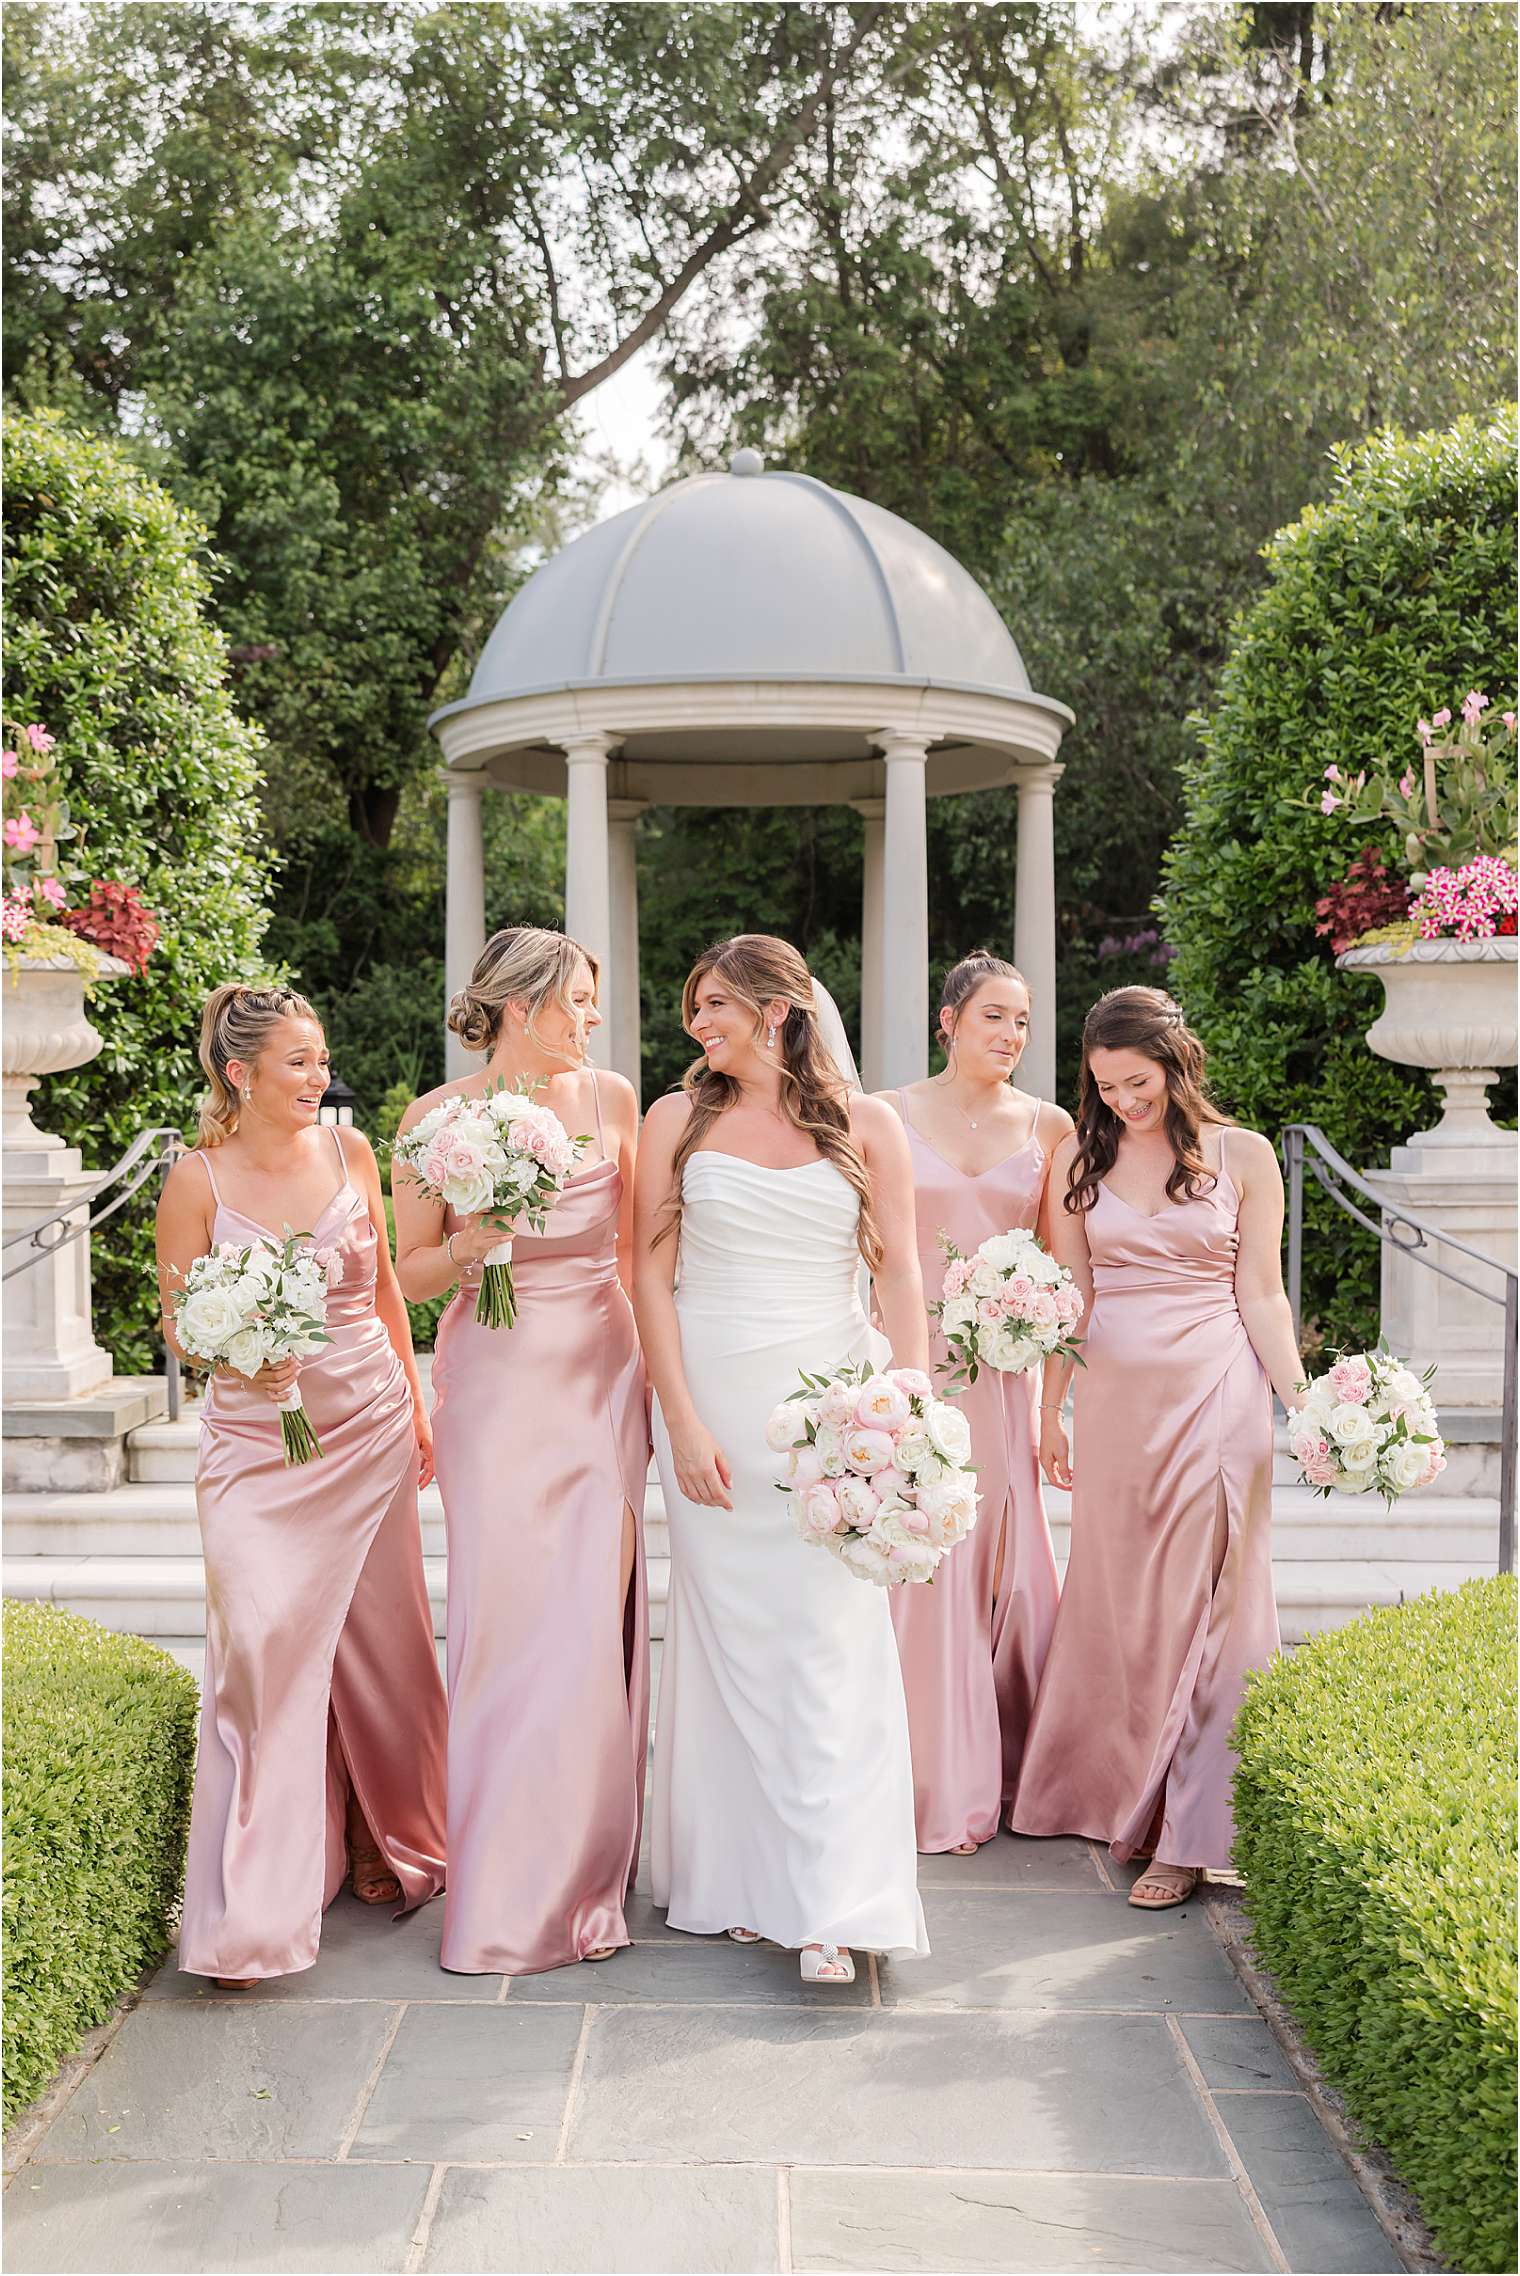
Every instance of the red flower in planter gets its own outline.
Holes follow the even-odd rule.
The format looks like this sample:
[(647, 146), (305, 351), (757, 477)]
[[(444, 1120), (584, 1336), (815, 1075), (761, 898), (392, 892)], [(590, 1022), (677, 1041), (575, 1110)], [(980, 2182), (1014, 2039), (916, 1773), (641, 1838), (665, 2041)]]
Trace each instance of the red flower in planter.
[(94, 879), (88, 899), (81, 906), (63, 913), (59, 922), (106, 953), (120, 958), (134, 974), (141, 974), (160, 937), (159, 925), (136, 889), (119, 882)]

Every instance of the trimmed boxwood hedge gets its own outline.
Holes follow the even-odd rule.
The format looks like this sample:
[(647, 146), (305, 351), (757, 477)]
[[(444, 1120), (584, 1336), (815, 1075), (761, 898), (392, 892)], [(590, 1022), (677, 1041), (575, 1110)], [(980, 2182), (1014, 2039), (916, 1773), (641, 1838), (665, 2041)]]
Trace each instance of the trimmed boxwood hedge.
[(4, 1601), (4, 2108), (6, 2120), (38, 2094), (89, 2028), (105, 2019), (117, 1998), (167, 1948), (183, 1870), (197, 1717), (197, 1688), (190, 1674), (158, 1648), (47, 1604)]
[(1235, 1863), (1245, 1878), (1256, 1953), (1276, 1980), (1328, 2076), (1419, 2198), (1443, 2254), (1465, 2272), (1516, 2268), (1516, 1846), (1515, 1581), (1488, 1579), (1370, 1614), (1278, 1661), (1251, 1679), (1236, 1728)]

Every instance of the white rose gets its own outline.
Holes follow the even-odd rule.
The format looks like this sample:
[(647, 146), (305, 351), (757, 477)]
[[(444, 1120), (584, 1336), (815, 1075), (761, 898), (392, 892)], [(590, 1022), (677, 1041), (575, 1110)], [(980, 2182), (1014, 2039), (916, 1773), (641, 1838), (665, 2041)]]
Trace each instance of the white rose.
[(239, 1330), (245, 1317), (242, 1310), (228, 1290), (212, 1285), (187, 1294), (177, 1309), (176, 1322), (181, 1341), (200, 1356), (210, 1357), (220, 1353), (228, 1338)]
[(469, 1178), (462, 1177), (451, 1170), (445, 1185), (445, 1197), (458, 1214), (472, 1215), (485, 1210), (491, 1206), (494, 1196), (494, 1181), (482, 1171)]
[(1379, 1387), (1386, 1398), (1404, 1405), (1410, 1405), (1425, 1401), (1428, 1395), (1427, 1387), (1411, 1369), (1402, 1365), (1392, 1368)]
[(269, 1357), (268, 1343), (264, 1335), (256, 1328), (245, 1328), (230, 1336), (225, 1347), (225, 1357), (227, 1364), (240, 1374), (249, 1377), (257, 1374)]
[(883, 1544), (870, 1533), (864, 1534), (852, 1532), (836, 1537), (838, 1557), (855, 1576), (882, 1586), (892, 1586), (896, 1577), (890, 1556)]
[(941, 1466), (939, 1458), (926, 1428), (913, 1428), (901, 1434), (897, 1442), (894, 1464), (898, 1470), (917, 1476), (927, 1473), (936, 1476)]
[(1371, 1490), (1378, 1480), (1375, 1462), (1364, 1468), (1352, 1469), (1348, 1466), (1344, 1468), (1342, 1474), (1336, 1483), (1336, 1490), (1347, 1493), (1361, 1493)]
[(1350, 1446), (1339, 1448), (1340, 1465), (1345, 1473), (1358, 1476), (1375, 1472), (1378, 1464), (1379, 1448), (1375, 1436)]
[(977, 1255), (1000, 1272), (1010, 1272), (1021, 1268), (1026, 1244), (1016, 1232), (992, 1237), (980, 1244)]
[(1419, 1486), (1429, 1467), (1431, 1447), (1406, 1439), (1395, 1443), (1384, 1450), (1380, 1465), (1383, 1474), (1389, 1484), (1402, 1491)]
[(989, 1262), (980, 1259), (974, 1264), (968, 1283), (969, 1292), (975, 1297), (986, 1298), (994, 1297), (1000, 1293), (1002, 1284), (1002, 1274)]
[(976, 1321), (976, 1300), (967, 1294), (946, 1301), (940, 1317), (942, 1331), (947, 1337), (963, 1332)]
[(1353, 1448), (1375, 1445), (1377, 1433), (1375, 1423), (1362, 1406), (1347, 1402), (1333, 1407), (1329, 1419), (1328, 1434), (1334, 1443), (1347, 1452)]
[(767, 1422), (765, 1429), (766, 1444), (771, 1451), (779, 1453), (789, 1451), (804, 1433), (796, 1404), (784, 1403), (774, 1409)]
[(900, 1583), (928, 1580), (940, 1561), (942, 1551), (924, 1535), (914, 1531), (897, 1511), (882, 1510), (872, 1529), (872, 1534), (888, 1550), (894, 1578)]
[(926, 1432), (936, 1453), (951, 1464), (963, 1464), (969, 1457), (971, 1449), (971, 1435), (969, 1423), (959, 1409), (945, 1402), (932, 1401), (928, 1407), (925, 1419)]

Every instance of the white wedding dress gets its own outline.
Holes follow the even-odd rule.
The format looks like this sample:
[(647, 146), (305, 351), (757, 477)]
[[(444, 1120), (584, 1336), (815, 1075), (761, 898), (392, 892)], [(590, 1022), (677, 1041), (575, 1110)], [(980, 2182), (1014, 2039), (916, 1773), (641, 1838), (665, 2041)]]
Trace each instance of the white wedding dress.
[(653, 1889), (673, 1928), (708, 1934), (743, 1925), (788, 1948), (821, 1941), (884, 1952), (928, 1952), (916, 1875), (914, 1802), (904, 1690), (886, 1594), (798, 1537), (764, 1433), (771, 1410), (798, 1385), (798, 1368), (825, 1373), (840, 1363), (889, 1357), (882, 1337), (868, 1324), (858, 1295), (857, 1197), (837, 1168), (821, 1160), (783, 1171), (702, 1149), (685, 1162), (676, 1301), (687, 1381), (696, 1410), (732, 1464), (731, 1511), (691, 1504), (678, 1492), (665, 1422), (656, 1407), (653, 1437), (671, 1531), (672, 1571), (657, 1722), (652, 1819)]

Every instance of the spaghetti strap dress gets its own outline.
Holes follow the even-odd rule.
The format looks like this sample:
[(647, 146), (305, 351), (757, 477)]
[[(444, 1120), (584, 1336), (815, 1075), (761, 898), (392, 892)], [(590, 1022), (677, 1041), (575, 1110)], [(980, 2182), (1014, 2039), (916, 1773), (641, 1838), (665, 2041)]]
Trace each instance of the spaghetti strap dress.
[[(377, 1236), (363, 1194), (352, 1184), (336, 1130), (338, 1185), (311, 1235), (337, 1256), (325, 1314), (329, 1341), (300, 1366), (301, 1394), (323, 1453), (303, 1465), (286, 1464), (274, 1402), (239, 1380), (216, 1376), (206, 1392), (196, 1483), (206, 1582), (206, 1661), (178, 1964), (189, 1973), (259, 1979), (307, 1969), (317, 1958), (323, 1911), (347, 1877), (346, 1806), (351, 1785), (409, 1911), (444, 1887), (446, 1713), (421, 1554), (417, 1452), (408, 1379), (375, 1307)], [(209, 1153), (200, 1152), (215, 1203), (213, 1239), (244, 1245), (273, 1233), (225, 1202)]]
[[(1016, 1375), (986, 1369), (957, 1398), (970, 1427), (980, 1500), (976, 1527), (943, 1563), (931, 1587), (903, 1587), (888, 1592), (906, 1687), (912, 1747), (918, 1848), (939, 1853), (993, 1837), (1013, 1797), (1027, 1730), (1056, 1615), (1058, 1577), (1038, 1466), (1036, 1417), (1039, 1369)], [(1036, 1225), (1048, 1160), (1037, 1136), (978, 1176), (959, 1171), (913, 1126), (901, 1091), (896, 1098), (912, 1154), (919, 1255), (926, 1296), (937, 1301), (946, 1267), (941, 1232), (967, 1255), (993, 1235)], [(931, 1363), (936, 1370), (951, 1359), (936, 1322), (931, 1321)]]
[(1219, 1870), (1229, 1867), (1233, 1837), (1230, 1733), (1248, 1672), (1267, 1663), (1280, 1647), (1270, 1556), (1272, 1429), (1269, 1387), (1237, 1306), (1234, 1282), (1240, 1199), (1221, 1147), (1219, 1170), (1203, 1190), (1147, 1216), (1102, 1184), (1086, 1221), (1095, 1296), (1075, 1389), (1072, 1547), (1058, 1616), (1024, 1756), (1012, 1823), (1018, 1833), (1106, 1839), (1118, 1861), (1149, 1854), (1173, 1866)]
[[(624, 1907), (639, 1852), (649, 1708), (648, 1622), (642, 1514), (650, 1452), (643, 1366), (632, 1310), (616, 1271), (622, 1171), (604, 1156), (572, 1177), (550, 1209), (543, 1234), (516, 1233), (512, 1259), (519, 1316), (509, 1330), (476, 1322), (477, 1271), (469, 1271), (439, 1325), (433, 1369), (435, 1456), (448, 1536), (449, 1833), (451, 1862), (441, 1959), (448, 1971), (531, 1975), (577, 1962), (588, 1950), (628, 1944)], [(635, 1559), (626, 1599), (618, 1587), (625, 1505), (635, 1514)]]

